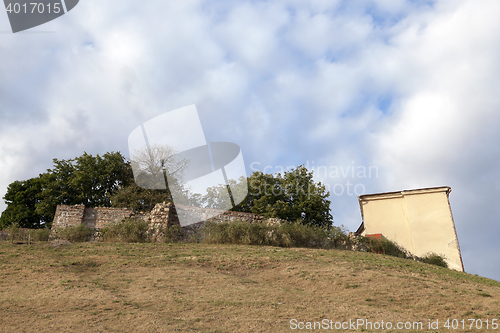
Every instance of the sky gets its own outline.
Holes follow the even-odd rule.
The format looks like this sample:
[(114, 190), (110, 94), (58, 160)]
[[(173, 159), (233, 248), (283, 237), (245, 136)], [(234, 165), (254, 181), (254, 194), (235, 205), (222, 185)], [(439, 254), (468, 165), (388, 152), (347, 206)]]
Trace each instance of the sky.
[[(24, 32), (12, 33), (6, 12), (0, 11), (0, 198), (10, 182), (36, 177), (52, 166), (52, 158), (68, 159), (84, 154), (103, 154), (109, 151), (120, 151), (128, 156), (127, 137), (137, 126), (163, 113), (189, 105), (196, 105), (207, 141), (233, 142), (241, 147), (248, 175), (254, 171), (277, 172), (303, 164), (316, 171), (315, 180), (329, 187), (334, 223), (355, 231), (362, 222), (357, 195), (438, 186), (451, 186), (450, 200), (465, 269), (469, 273), (500, 280), (500, 228), (496, 207), (500, 184), (500, 42), (500, 2), (493, 0), (380, 1), (357, 0), (208, 1), (194, 0), (177, 1), (81, 0), (74, 9), (57, 19)], [(0, 212), (7, 207), (0, 201)]]

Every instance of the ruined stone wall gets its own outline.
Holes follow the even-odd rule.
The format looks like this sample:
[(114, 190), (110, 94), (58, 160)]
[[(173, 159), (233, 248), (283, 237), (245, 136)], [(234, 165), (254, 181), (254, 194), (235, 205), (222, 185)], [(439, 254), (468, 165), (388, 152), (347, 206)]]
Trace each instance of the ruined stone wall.
[(156, 242), (160, 242), (164, 236), (164, 232), (165, 228), (169, 227), (176, 224), (178, 225), (179, 221), (177, 215), (176, 210), (173, 204), (164, 202), (158, 204), (152, 209), (150, 213), (147, 214), (142, 218), (149, 224), (148, 235), (152, 241)]
[(190, 220), (205, 221), (212, 221), (217, 223), (222, 222), (233, 222), (237, 220), (241, 220), (252, 223), (256, 222), (260, 222), (264, 220), (264, 217), (256, 214), (243, 212), (236, 212), (217, 209), (209, 208), (203, 208), (190, 206), (180, 205), (175, 205), (176, 210), (179, 217), (189, 216)]
[(161, 241), (165, 228), (175, 225), (180, 225), (179, 220), (179, 216), (184, 217), (189, 215), (191, 220), (200, 222), (183, 227), (183, 229), (189, 233), (193, 233), (197, 231), (208, 221), (217, 223), (226, 222), (232, 222), (240, 220), (252, 223), (265, 221), (268, 223), (279, 223), (283, 220), (277, 219), (266, 219), (258, 214), (228, 211), (216, 209), (195, 207), (182, 205), (175, 205), (163, 202), (156, 205), (150, 213), (144, 215), (125, 208), (87, 208), (83, 205), (76, 205), (72, 206), (64, 205), (58, 205), (52, 226), (52, 236), (54, 236), (57, 229), (71, 226), (84, 225), (92, 228), (96, 230), (95, 238), (99, 240), (100, 236), (99, 230), (104, 227), (112, 223), (116, 223), (128, 218), (137, 218), (145, 220), (149, 226), (148, 233), (153, 241)]
[(84, 213), (85, 207), (84, 205), (76, 205), (72, 206), (64, 205), (58, 205), (57, 207), (52, 226), (52, 231), (56, 228), (63, 228), (71, 226), (76, 226), (82, 224), (83, 220)]
[(119, 222), (126, 218), (137, 216), (134, 211), (124, 208), (106, 208), (102, 207), (96, 208), (87, 208), (83, 205), (58, 205), (56, 211), (52, 225), (52, 232), (51, 230), (52, 238), (55, 234), (57, 229), (73, 226), (84, 225), (93, 228), (98, 231), (105, 226), (114, 223)]
[(182, 219), (187, 217), (190, 221), (200, 221), (200, 222), (181, 227), (189, 234), (195, 233), (198, 231), (204, 226), (206, 222), (213, 222), (217, 223), (226, 222), (234, 222), (239, 220), (248, 222), (250, 223), (261, 222), (265, 220), (265, 218), (259, 215), (251, 213), (227, 211), (218, 209), (208, 208), (204, 208), (181, 205), (175, 205), (176, 215), (174, 218), (178, 224), (179, 220), (178, 215)]
[[(239, 221), (243, 221), (251, 223), (265, 223), (269, 225), (272, 225), (284, 223), (288, 223), (288, 221), (278, 218), (266, 218), (257, 214), (252, 213), (218, 210), (220, 209), (202, 208), (194, 207), (190, 206), (176, 205), (177, 214), (180, 216), (187, 213), (191, 214), (191, 218), (198, 213), (198, 220), (202, 221), (186, 226), (181, 227), (188, 234), (193, 234), (198, 232), (207, 222), (222, 223), (229, 223)], [(213, 216), (209, 218), (207, 220), (206, 216)], [(214, 214), (220, 214), (215, 216)]]
[(82, 223), (86, 226), (94, 228), (98, 230), (112, 223), (116, 223), (128, 218), (135, 216), (134, 211), (128, 209), (118, 208), (106, 208), (100, 207), (98, 208), (85, 208), (83, 216)]
[(265, 218), (256, 214), (251, 213), (235, 212), (217, 209), (205, 208), (181, 205), (175, 205), (163, 202), (156, 205), (149, 214), (143, 218), (149, 225), (148, 233), (153, 241), (161, 241), (165, 228), (175, 225), (180, 225), (179, 219), (188, 216), (190, 220), (200, 222), (181, 227), (190, 234), (197, 232), (207, 221), (218, 223), (225, 222), (233, 222), (238, 220), (242, 220), (250, 223), (261, 222), (265, 220)]

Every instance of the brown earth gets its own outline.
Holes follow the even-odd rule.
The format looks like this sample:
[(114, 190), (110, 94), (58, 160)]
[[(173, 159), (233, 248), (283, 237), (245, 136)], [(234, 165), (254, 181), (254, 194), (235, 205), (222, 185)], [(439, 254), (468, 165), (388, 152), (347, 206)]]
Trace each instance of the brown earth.
[[(500, 322), (500, 282), (404, 259), (375, 254), (346, 251), (296, 248), (286, 249), (282, 248), (236, 245), (79, 243), (55, 247), (42, 243), (31, 245), (0, 242), (0, 332), (276, 332), (317, 331), (297, 328), (318, 322), (329, 327), (320, 331), (348, 331), (352, 326), (336, 329), (342, 322), (366, 320), (375, 325), (384, 321), (384, 329), (371, 330), (361, 324), (359, 331), (425, 332), (429, 331), (448, 332), (495, 332), (494, 324)], [(398, 322), (408, 325), (421, 322), (423, 327), (395, 329)], [(454, 330), (443, 327), (448, 319), (459, 327)], [(428, 329), (429, 321), (439, 323), (438, 329)], [(393, 330), (387, 330), (388, 321), (393, 325)]]

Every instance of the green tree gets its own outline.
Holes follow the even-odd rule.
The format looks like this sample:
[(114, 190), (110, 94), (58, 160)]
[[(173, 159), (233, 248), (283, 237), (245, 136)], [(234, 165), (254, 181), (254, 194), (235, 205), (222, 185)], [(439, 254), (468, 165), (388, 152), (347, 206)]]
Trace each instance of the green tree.
[(112, 203), (112, 207), (129, 208), (138, 211), (150, 211), (157, 203), (166, 202), (172, 202), (172, 198), (166, 190), (154, 190), (141, 188), (134, 183), (131, 184), (120, 189), (117, 193), (110, 197)]
[(131, 175), (129, 164), (119, 152), (106, 153), (102, 156), (97, 155), (95, 156), (85, 153), (81, 156), (70, 160), (61, 160), (54, 159), (54, 168), (47, 172), (52, 176), (48, 185), (49, 195), (59, 197), (60, 204), (85, 204), (86, 206), (93, 207), (103, 206), (107, 207), (111, 206), (110, 196), (114, 194), (121, 188), (128, 185), (134, 181)]
[[(313, 179), (313, 173), (303, 165), (282, 174), (265, 174), (259, 171), (254, 172), (251, 176), (246, 179), (248, 186), (248, 196), (231, 210), (255, 213), (267, 217), (276, 217), (291, 221), (301, 221), (302, 223), (324, 227), (330, 227), (334, 221), (330, 211), (330, 202), (328, 198), (330, 194), (322, 183), (315, 183)], [(217, 208), (222, 200), (226, 185), (219, 185), (209, 189), (204, 199), (204, 203), (209, 207)], [(233, 184), (242, 183), (243, 179), (241, 177), (238, 181), (230, 180)]]
[(19, 222), (20, 226), (34, 228), (51, 225), (57, 205), (62, 204), (72, 205), (77, 204), (84, 204), (89, 207), (103, 206), (107, 207), (111, 206), (111, 197), (120, 190), (133, 182), (130, 165), (119, 152), (113, 152), (95, 156), (85, 153), (81, 156), (73, 159), (65, 160), (53, 159), (54, 167), (45, 173), (26, 181), (16, 181), (9, 185), (7, 192), (4, 197), (7, 207), (0, 217), (0, 225), (4, 228), (13, 223)]
[(40, 228), (46, 223), (50, 221), (51, 217), (36, 213), (36, 207), (40, 202), (40, 195), (42, 188), (42, 182), (40, 178), (34, 178), (24, 181), (15, 181), (8, 186), (4, 199), (7, 207), (2, 213), (0, 217), (0, 229), (4, 229), (13, 223), (18, 222), (19, 226), (25, 228)]
[[(239, 198), (245, 197), (248, 190), (246, 179), (247, 178), (242, 176), (237, 180), (232, 179), (228, 179), (229, 186), (220, 184), (212, 187), (207, 188), (207, 194), (199, 199), (199, 205), (206, 205), (207, 207), (221, 209), (230, 209), (233, 207), (233, 203)], [(237, 207), (242, 211), (249, 211), (250, 207), (243, 208), (239, 204)], [(228, 195), (230, 190), (233, 200)]]

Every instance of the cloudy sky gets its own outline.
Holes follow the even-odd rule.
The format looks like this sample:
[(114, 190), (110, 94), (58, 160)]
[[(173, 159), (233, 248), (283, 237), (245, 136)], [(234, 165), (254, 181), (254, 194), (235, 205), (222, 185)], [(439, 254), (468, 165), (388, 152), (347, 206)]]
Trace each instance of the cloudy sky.
[(357, 194), (447, 185), (453, 189), (450, 198), (466, 272), (500, 280), (500, 228), (496, 207), (500, 186), (500, 68), (500, 3), (496, 0), (440, 0), (436, 1), (368, 0), (209, 1), (193, 0), (178, 1), (82, 0), (72, 11), (56, 20), (24, 32), (12, 34), (6, 12), (0, 12), (0, 195), (4, 196), (8, 183), (34, 177), (51, 167), (52, 158), (66, 159), (78, 156), (85, 151), (92, 154), (120, 151), (128, 155), (127, 140), (129, 133), (140, 124), (162, 113), (196, 103), (207, 141), (225, 141), (237, 143), (242, 149), (248, 173), (258, 169), (273, 172), (300, 164), (339, 172), (318, 172), (315, 178), (330, 187), (334, 222), (355, 231), (361, 222)]

